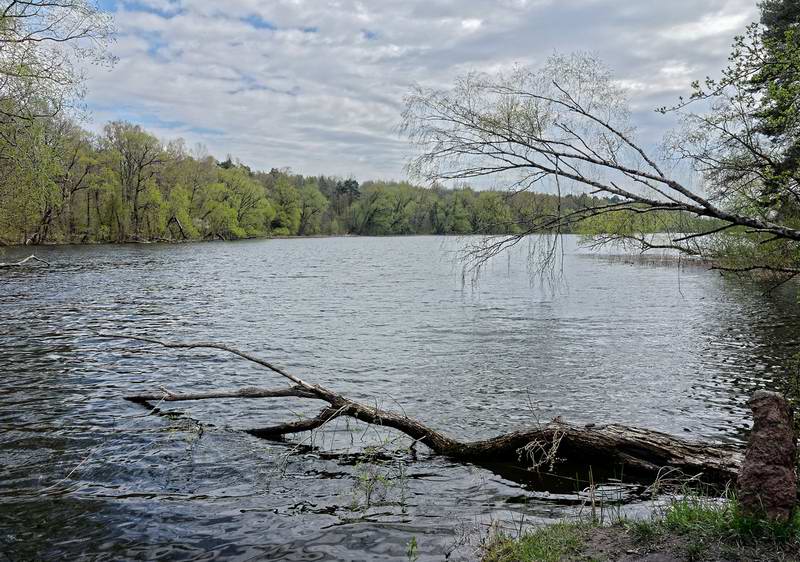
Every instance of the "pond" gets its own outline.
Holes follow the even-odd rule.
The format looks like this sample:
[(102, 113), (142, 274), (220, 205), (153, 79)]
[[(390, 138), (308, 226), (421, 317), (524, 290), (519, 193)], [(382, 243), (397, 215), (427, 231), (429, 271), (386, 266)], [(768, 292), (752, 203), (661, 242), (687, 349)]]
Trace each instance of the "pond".
[[(755, 388), (772, 386), (790, 371), (800, 332), (795, 288), (785, 287), (771, 294), (699, 266), (655, 265), (588, 252), (567, 236), (558, 280), (543, 283), (529, 268), (527, 241), (489, 263), (477, 280), (463, 275), (454, 253), (468, 241), (455, 237), (285, 239), (174, 245), (39, 247), (36, 254), (53, 264), (0, 271), (0, 547), (11, 559), (160, 560), (404, 560), (413, 540), (421, 561), (469, 558), (477, 536), (493, 521), (532, 521), (576, 514), (575, 493), (586, 484), (568, 480), (550, 490), (521, 469), (457, 464), (419, 449), (415, 455), (397, 437), (342, 420), (311, 437), (300, 435), (291, 444), (259, 440), (241, 431), (316, 413), (315, 404), (292, 399), (229, 400), (160, 404), (156, 413), (122, 399), (122, 395), (168, 388), (173, 391), (282, 385), (271, 373), (234, 357), (208, 350), (169, 350), (139, 343), (98, 338), (98, 330), (176, 339), (213, 340), (253, 351), (309, 381), (324, 384), (355, 399), (400, 411), (460, 438), (485, 437), (559, 416), (574, 422), (621, 422), (698, 439), (741, 441), (748, 427), (746, 399)], [(6, 249), (4, 261), (28, 255), (30, 248)]]

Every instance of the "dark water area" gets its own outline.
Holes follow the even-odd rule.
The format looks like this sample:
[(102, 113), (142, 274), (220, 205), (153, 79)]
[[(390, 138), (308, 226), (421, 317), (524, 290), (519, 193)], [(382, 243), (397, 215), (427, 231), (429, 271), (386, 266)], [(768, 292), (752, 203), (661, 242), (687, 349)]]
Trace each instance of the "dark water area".
[[(97, 338), (96, 331), (115, 331), (173, 339), (210, 339), (253, 351), (309, 381), (322, 383), (352, 398), (406, 413), (461, 438), (486, 437), (561, 415), (570, 422), (625, 422), (700, 440), (739, 441), (748, 429), (746, 398), (755, 388), (778, 386), (790, 371), (800, 332), (795, 286), (766, 295), (754, 286), (698, 267), (650, 266), (588, 253), (567, 239), (561, 280), (544, 285), (531, 274), (523, 244), (487, 266), (476, 284), (464, 277), (452, 254), (464, 241), (449, 237), (301, 239), (176, 245), (57, 247), (36, 249), (52, 266), (0, 270), (0, 556), (10, 560), (404, 560), (411, 540), (416, 540), (420, 560), (468, 559), (474, 556), (475, 538), (493, 522), (537, 521), (576, 514), (581, 482), (543, 485), (522, 470), (456, 464), (421, 450), (414, 455), (397, 436), (343, 420), (288, 444), (259, 440), (241, 431), (316, 413), (316, 404), (293, 399), (230, 400), (161, 404), (155, 413), (121, 399), (123, 395), (167, 388), (175, 392), (284, 384), (268, 372), (231, 356), (207, 350), (166, 350), (138, 343)], [(10, 249), (2, 261), (26, 256), (29, 249)]]

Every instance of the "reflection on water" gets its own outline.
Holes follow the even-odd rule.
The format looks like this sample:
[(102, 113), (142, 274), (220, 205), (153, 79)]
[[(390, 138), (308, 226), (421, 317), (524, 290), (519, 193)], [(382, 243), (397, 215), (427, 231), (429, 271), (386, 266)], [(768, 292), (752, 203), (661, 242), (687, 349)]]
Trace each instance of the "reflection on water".
[[(744, 402), (754, 387), (769, 386), (785, 375), (800, 334), (793, 288), (765, 297), (753, 288), (700, 268), (651, 267), (579, 254), (569, 240), (563, 283), (552, 289), (531, 281), (523, 249), (488, 266), (476, 287), (465, 285), (449, 251), (458, 247), (455, 239), (416, 237), (281, 240), (207, 244), (44, 248), (38, 251), (53, 267), (0, 271), (0, 549), (13, 558), (159, 559), (304, 560), (341, 559), (404, 559), (408, 542), (415, 536), (423, 559), (468, 556), (471, 548), (462, 542), (479, 525), (495, 518), (549, 518), (575, 513), (575, 482), (545, 486), (509, 467), (471, 467), (406, 449), (386, 435), (343, 420), (300, 446), (258, 440), (239, 431), (314, 412), (313, 405), (296, 400), (224, 401), (160, 406), (158, 416), (120, 399), (120, 395), (157, 389), (200, 390), (277, 382), (267, 373), (231, 357), (207, 351), (173, 351), (94, 337), (96, 331), (122, 331), (171, 338), (210, 339), (253, 350), (300, 375), (358, 399), (405, 411), (462, 438), (483, 437), (560, 415), (571, 421), (631, 423), (695, 438), (738, 440), (747, 426)], [(367, 445), (384, 445), (372, 463), (349, 455)]]

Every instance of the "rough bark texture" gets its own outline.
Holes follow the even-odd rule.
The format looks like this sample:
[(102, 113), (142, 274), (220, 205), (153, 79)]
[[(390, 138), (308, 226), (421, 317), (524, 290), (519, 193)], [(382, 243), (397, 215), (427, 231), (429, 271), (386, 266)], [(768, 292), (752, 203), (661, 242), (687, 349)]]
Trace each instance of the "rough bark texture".
[(347, 416), (372, 424), (396, 429), (425, 445), (435, 452), (458, 460), (474, 462), (515, 461), (529, 467), (550, 464), (551, 460), (557, 466), (559, 460), (576, 461), (597, 466), (624, 465), (626, 473), (656, 476), (664, 468), (677, 469), (691, 476), (701, 474), (703, 481), (722, 484), (734, 481), (743, 458), (742, 450), (736, 446), (693, 442), (656, 431), (614, 424), (602, 426), (580, 426), (567, 423), (558, 419), (543, 426), (507, 433), (490, 439), (464, 442), (456, 440), (409, 417), (342, 399), (336, 401), (313, 418), (247, 431), (256, 436), (266, 438), (278, 438), (289, 434), (316, 429), (336, 417)]
[(796, 460), (796, 436), (794, 432), (792, 412), (787, 401), (779, 394), (762, 390), (756, 392), (749, 403), (753, 413), (754, 423), (743, 464), (737, 480), (738, 498), (745, 513), (752, 516), (765, 516), (773, 520), (786, 521), (791, 517), (797, 501)]
[(185, 401), (207, 399), (293, 397), (318, 400), (328, 404), (315, 417), (247, 431), (252, 435), (263, 438), (279, 439), (291, 434), (318, 429), (335, 418), (346, 416), (366, 423), (396, 429), (435, 452), (462, 461), (477, 462), (515, 461), (527, 467), (555, 464), (560, 460), (599, 465), (624, 465), (626, 473), (632, 472), (656, 477), (663, 468), (677, 469), (691, 476), (701, 475), (703, 481), (723, 484), (734, 481), (743, 459), (742, 450), (736, 446), (693, 442), (659, 432), (614, 424), (602, 426), (578, 426), (566, 423), (558, 418), (549, 424), (477, 441), (458, 441), (410, 417), (355, 402), (329, 389), (306, 382), (258, 357), (223, 344), (204, 342), (174, 343), (144, 337), (103, 334), (103, 337), (131, 339), (158, 344), (170, 348), (209, 348), (227, 351), (265, 367), (291, 381), (292, 385), (282, 389), (247, 388), (203, 393), (178, 394), (162, 389), (160, 393), (130, 396), (125, 399), (140, 403), (155, 401)]

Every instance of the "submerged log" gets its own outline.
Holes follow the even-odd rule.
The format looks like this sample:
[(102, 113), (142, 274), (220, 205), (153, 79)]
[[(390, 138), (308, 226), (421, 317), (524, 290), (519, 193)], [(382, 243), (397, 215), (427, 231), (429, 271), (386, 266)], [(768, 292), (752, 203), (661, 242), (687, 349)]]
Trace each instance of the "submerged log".
[(34, 255), (31, 255), (17, 262), (0, 262), (0, 268), (11, 267), (19, 267), (24, 265), (30, 261), (34, 261), (42, 263), (49, 266), (50, 265), (46, 260), (41, 259)]
[(208, 399), (293, 397), (318, 400), (328, 404), (315, 417), (249, 430), (250, 434), (261, 438), (281, 439), (288, 435), (318, 429), (338, 417), (349, 417), (370, 424), (391, 428), (430, 448), (434, 452), (456, 460), (475, 463), (505, 461), (519, 462), (527, 468), (551, 467), (561, 460), (599, 466), (622, 465), (626, 473), (657, 477), (663, 469), (679, 470), (688, 476), (699, 477), (705, 482), (723, 484), (734, 481), (743, 460), (743, 450), (738, 446), (694, 442), (660, 432), (617, 424), (580, 426), (567, 423), (558, 418), (545, 425), (508, 433), (489, 439), (473, 441), (459, 441), (408, 416), (356, 402), (322, 386), (308, 383), (259, 357), (224, 344), (209, 342), (168, 342), (152, 338), (114, 334), (99, 334), (104, 337), (142, 341), (170, 348), (196, 349), (201, 348), (223, 350), (258, 364), (291, 381), (292, 386), (276, 389), (251, 387), (213, 392), (178, 394), (162, 389), (160, 393), (126, 396), (126, 400), (146, 404), (155, 401), (188, 401)]

